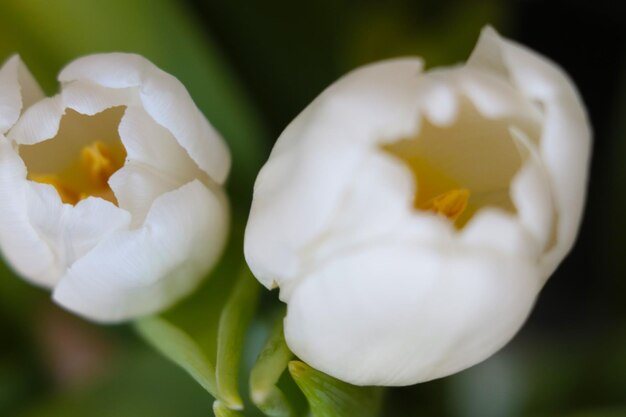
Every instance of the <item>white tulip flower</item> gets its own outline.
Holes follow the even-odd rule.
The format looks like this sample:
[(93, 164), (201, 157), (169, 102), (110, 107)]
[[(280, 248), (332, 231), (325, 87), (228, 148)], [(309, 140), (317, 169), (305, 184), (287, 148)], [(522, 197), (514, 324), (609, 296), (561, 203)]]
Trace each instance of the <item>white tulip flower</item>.
[(525, 321), (542, 286), (574, 244), (583, 208), (590, 150), (590, 128), (582, 102), (570, 79), (553, 63), (522, 46), (500, 37), (492, 28), (486, 28), (466, 65), (423, 71), (420, 58), (397, 59), (369, 65), (351, 72), (324, 91), (284, 130), (257, 179), (245, 242), (245, 256), (255, 276), (268, 288), (280, 287), (280, 298), (289, 305), (284, 327), (287, 343), (297, 356), (325, 373), (354, 384), (400, 386), (431, 380), (458, 372), (487, 358), (509, 341)]
[(183, 85), (174, 77), (162, 71), (141, 56), (121, 53), (89, 55), (73, 61), (59, 75), (61, 89), (58, 95), (45, 99), (36, 82), (16, 55), (0, 69), (0, 247), (6, 260), (20, 275), (36, 284), (53, 289), (53, 299), (66, 308), (95, 321), (116, 322), (156, 312), (170, 305), (192, 290), (216, 262), (223, 248), (228, 231), (229, 207), (222, 187), (230, 168), (230, 154), (222, 139), (197, 108)]

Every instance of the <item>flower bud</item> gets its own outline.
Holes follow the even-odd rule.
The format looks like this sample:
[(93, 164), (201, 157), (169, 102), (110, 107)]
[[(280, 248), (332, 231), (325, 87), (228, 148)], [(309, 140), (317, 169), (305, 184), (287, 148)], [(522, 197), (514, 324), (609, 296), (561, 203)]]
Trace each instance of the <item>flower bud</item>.
[(487, 358), (509, 341), (525, 321), (542, 286), (573, 245), (583, 209), (590, 145), (590, 129), (583, 105), (572, 82), (555, 64), (515, 43), (501, 38), (492, 28), (485, 28), (467, 64), (423, 72), (420, 58), (397, 59), (369, 65), (351, 72), (324, 91), (284, 130), (257, 179), (245, 242), (246, 259), (257, 278), (268, 288), (280, 287), (280, 298), (289, 305), (284, 327), (287, 343), (297, 356), (321, 371), (348, 382), (361, 385), (407, 385), (442, 377), (462, 370)]
[(17, 273), (36, 284), (53, 289), (53, 299), (66, 308), (96, 321), (115, 322), (157, 312), (191, 291), (217, 261), (226, 240), (229, 212), (227, 200), (222, 188), (230, 167), (229, 151), (222, 139), (197, 108), (181, 83), (139, 55), (119, 53), (88, 55), (71, 63), (60, 72), (61, 91), (56, 96), (44, 98), (37, 84), (16, 55), (0, 69), (0, 247), (5, 258)]

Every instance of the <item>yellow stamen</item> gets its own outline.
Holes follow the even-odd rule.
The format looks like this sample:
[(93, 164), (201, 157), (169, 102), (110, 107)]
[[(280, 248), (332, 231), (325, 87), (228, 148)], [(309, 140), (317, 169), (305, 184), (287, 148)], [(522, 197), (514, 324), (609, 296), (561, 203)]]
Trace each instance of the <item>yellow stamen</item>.
[(122, 155), (114, 155), (107, 145), (100, 141), (96, 141), (81, 150), (77, 162), (57, 174), (37, 174), (29, 173), (28, 179), (38, 182), (53, 185), (64, 203), (75, 204), (91, 195), (102, 198), (117, 204), (115, 197), (108, 184), (109, 177), (123, 165), (123, 156), (126, 152), (122, 149)]
[(98, 188), (104, 188), (108, 186), (108, 178), (120, 167), (116, 165), (110, 150), (101, 142), (97, 141), (92, 144), (83, 148), (81, 152), (81, 163), (83, 171), (87, 176), (92, 185)]
[(431, 211), (444, 216), (454, 222), (460, 217), (467, 208), (470, 195), (470, 192), (466, 189), (454, 189), (443, 193), (431, 199), (418, 208), (423, 209), (421, 210)]

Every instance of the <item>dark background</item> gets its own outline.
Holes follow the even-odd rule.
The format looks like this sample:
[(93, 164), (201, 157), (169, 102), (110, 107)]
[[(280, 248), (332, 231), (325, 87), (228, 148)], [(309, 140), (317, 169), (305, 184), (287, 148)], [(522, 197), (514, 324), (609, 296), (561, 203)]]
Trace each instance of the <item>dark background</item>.
[[(253, 162), (240, 164), (240, 172), (256, 170), (282, 129), (323, 89), (347, 71), (370, 61), (401, 55), (423, 55), (429, 67), (459, 63), (468, 56), (484, 23), (488, 22), (505, 35), (551, 58), (567, 71), (576, 83), (588, 108), (595, 136), (587, 205), (577, 244), (545, 287), (526, 326), (504, 350), (486, 362), (457, 375), (429, 383), (388, 391), (385, 414), (392, 417), (415, 416), (562, 416), (595, 417), (626, 416), (626, 14), (619, 11), (621, 2), (599, 1), (393, 1), (319, 0), (314, 2), (218, 0), (193, 0), (167, 3), (183, 15), (182, 24), (193, 27), (197, 38), (209, 40), (244, 98), (248, 99), (260, 126), (255, 147), (242, 142)], [(207, 415), (211, 399), (186, 375), (149, 350), (127, 327), (101, 327), (85, 323), (51, 306), (44, 292), (30, 287), (5, 271), (0, 280), (0, 415), (35, 416)], [(88, 43), (72, 49), (59, 40), (44, 45), (45, 31), (35, 34), (14, 19), (20, 6), (10, 5), (0, 20), (0, 61), (17, 50), (49, 90), (55, 91), (51, 78), (70, 56), (126, 44)], [(230, 195), (241, 196), (239, 212), (244, 214), (253, 175), (235, 173)], [(182, 79), (194, 94), (185, 77), (200, 86), (203, 78), (193, 79), (188, 68), (159, 56), (159, 48), (149, 57)], [(36, 16), (34, 28), (46, 15), (20, 11), (20, 19)], [(222, 107), (200, 103), (210, 119)], [(143, 2), (146, 16), (152, 14), (150, 2)], [(115, 31), (115, 18), (102, 27)], [(187, 44), (163, 48), (190, 48)], [(156, 31), (165, 40), (170, 35)], [(49, 30), (67, 30), (61, 26)]]

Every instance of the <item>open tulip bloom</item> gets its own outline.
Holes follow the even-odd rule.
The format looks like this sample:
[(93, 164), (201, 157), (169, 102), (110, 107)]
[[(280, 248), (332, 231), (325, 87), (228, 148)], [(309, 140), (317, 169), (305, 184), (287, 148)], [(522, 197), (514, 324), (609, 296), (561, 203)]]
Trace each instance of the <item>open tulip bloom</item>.
[(245, 256), (254, 274), (268, 288), (280, 287), (280, 298), (289, 305), (284, 327), (287, 343), (294, 353), (309, 364), (344, 381), (364, 385), (406, 385), (446, 376), (484, 360), (508, 342), (523, 324), (542, 286), (574, 244), (583, 208), (590, 148), (590, 130), (585, 111), (575, 88), (563, 71), (546, 59), (486, 28), (466, 65), (422, 71), (423, 63), (419, 58), (397, 59), (369, 65), (351, 72), (324, 91), (283, 132), (258, 177), (245, 240)]
[(16, 55), (0, 68), (0, 246), (5, 259), (23, 277), (39, 285), (52, 288), (54, 299), (64, 307), (97, 321), (120, 321), (155, 312), (166, 307), (190, 291), (216, 262), (224, 245), (228, 227), (228, 204), (222, 188), (230, 167), (229, 152), (221, 138), (197, 108), (180, 82), (138, 55), (115, 53), (88, 56), (72, 62), (60, 73), (61, 91), (54, 97), (44, 98), (36, 82)]

